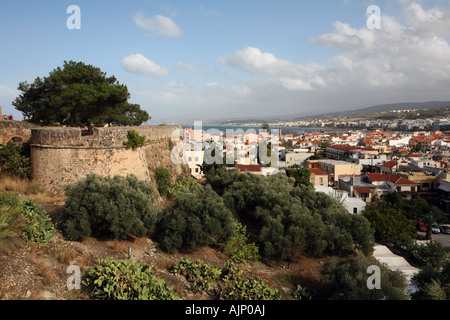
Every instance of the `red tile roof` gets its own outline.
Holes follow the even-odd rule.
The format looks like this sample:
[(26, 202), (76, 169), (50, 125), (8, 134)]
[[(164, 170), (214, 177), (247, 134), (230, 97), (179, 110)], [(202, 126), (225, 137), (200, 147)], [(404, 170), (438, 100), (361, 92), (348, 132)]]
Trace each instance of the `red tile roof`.
[(326, 175), (328, 174), (322, 171), (323, 170), (313, 168), (309, 168), (310, 174), (321, 175)]
[(240, 172), (246, 172), (244, 171), (253, 172), (260, 172), (261, 170), (261, 165), (237, 165), (238, 168)]
[(360, 194), (365, 193), (372, 193), (372, 190), (370, 188), (366, 187), (354, 187), (354, 190)]
[(381, 166), (387, 168), (392, 168), (396, 166), (397, 165), (397, 161), (396, 160), (393, 160), (391, 161), (386, 162)]
[(370, 179), (372, 181), (389, 181), (397, 185), (418, 185), (417, 183), (396, 175), (387, 174), (371, 173), (367, 173), (367, 175)]

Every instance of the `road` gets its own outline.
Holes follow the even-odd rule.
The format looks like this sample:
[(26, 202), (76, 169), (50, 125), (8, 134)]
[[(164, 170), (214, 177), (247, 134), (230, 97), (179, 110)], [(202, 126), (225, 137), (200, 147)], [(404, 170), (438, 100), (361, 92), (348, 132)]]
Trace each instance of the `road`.
[(449, 234), (445, 234), (439, 233), (441, 234), (433, 234), (431, 238), (437, 242), (441, 243), (442, 246), (444, 250), (450, 252), (450, 236)]
[[(432, 240), (433, 240), (440, 243), (442, 246), (445, 251), (450, 252), (450, 235), (448, 234), (444, 234), (440, 233), (438, 234), (432, 234)], [(426, 234), (423, 232), (418, 232), (419, 235), (423, 236)]]

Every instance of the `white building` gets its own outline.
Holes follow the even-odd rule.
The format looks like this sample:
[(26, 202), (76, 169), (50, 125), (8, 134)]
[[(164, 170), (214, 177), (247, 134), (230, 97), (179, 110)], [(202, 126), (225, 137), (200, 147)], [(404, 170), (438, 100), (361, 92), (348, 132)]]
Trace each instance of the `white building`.
[(345, 207), (350, 214), (362, 214), (366, 207), (366, 202), (358, 198), (350, 197), (346, 191), (336, 190), (330, 187), (324, 186), (317, 186), (313, 188), (315, 188), (316, 192), (321, 192), (325, 193), (334, 198), (338, 201), (342, 201), (343, 206)]

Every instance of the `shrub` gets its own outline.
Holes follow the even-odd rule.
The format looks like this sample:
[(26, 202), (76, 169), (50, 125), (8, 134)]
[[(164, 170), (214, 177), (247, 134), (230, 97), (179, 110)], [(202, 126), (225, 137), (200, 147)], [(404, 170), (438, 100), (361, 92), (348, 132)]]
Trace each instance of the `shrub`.
[(412, 279), (413, 284), (418, 288), (418, 291), (414, 292), (412, 296), (412, 300), (450, 300), (450, 254), (447, 253), (447, 256), (441, 261), (441, 265), (438, 267), (433, 266), (430, 264), (425, 265)]
[(255, 243), (248, 243), (247, 227), (238, 221), (234, 221), (234, 235), (225, 243), (224, 248), (224, 253), (230, 256), (231, 260), (237, 263), (244, 263), (248, 260), (253, 262), (257, 262), (260, 258), (259, 253), (259, 249)]
[(272, 289), (259, 277), (249, 277), (245, 276), (243, 271), (239, 269), (237, 265), (230, 260), (228, 260), (225, 266), (222, 270), (222, 275), (221, 280), (223, 284), (219, 288), (218, 293), (219, 299), (232, 300), (279, 300), (280, 296), (277, 289)]
[(297, 285), (296, 289), (295, 290), (292, 295), (295, 300), (310, 300), (312, 299), (312, 295), (307, 288), (303, 288), (301, 285)]
[[(218, 171), (220, 177), (224, 177), (224, 184), (217, 180), (217, 176), (210, 178), (218, 189), (224, 192), (223, 196), (225, 204), (242, 222), (251, 227), (252, 236), (256, 239), (263, 257), (278, 260), (295, 260), (298, 255), (305, 254), (313, 256), (319, 256), (324, 253), (347, 253), (353, 251), (355, 247), (368, 255), (373, 249), (373, 232), (366, 218), (356, 215), (351, 215), (340, 202), (325, 194), (316, 192), (311, 186), (301, 184), (296, 187), (294, 179), (281, 175), (267, 177), (248, 174), (228, 174)], [(232, 181), (228, 180), (232, 176)]]
[(24, 232), (27, 238), (27, 241), (36, 243), (39, 246), (46, 246), (48, 242), (53, 235), (55, 230), (55, 226), (52, 221), (50, 217), (47, 213), (42, 206), (36, 204), (29, 199), (23, 199), (20, 209), (23, 216), (24, 216), (25, 220)]
[(162, 196), (166, 196), (169, 188), (171, 185), (172, 180), (172, 176), (169, 171), (165, 168), (161, 167), (159, 167), (155, 169), (155, 173), (154, 178), (155, 178), (159, 193)]
[[(383, 299), (392, 300), (403, 300), (407, 298), (405, 293), (406, 285), (406, 279), (400, 271), (392, 271), (380, 264), (374, 257), (367, 257), (361, 254), (345, 259), (333, 259), (325, 264), (322, 270), (322, 279), (316, 293), (315, 298), (319, 299), (342, 300), (379, 300)], [(367, 272), (367, 268), (372, 265), (376, 265), (380, 267), (381, 274), (380, 277), (380, 289), (372, 290), (367, 287), (367, 280), (369, 276)]]
[(75, 184), (67, 186), (65, 192), (67, 198), (61, 218), (61, 227), (66, 237), (70, 240), (81, 240), (92, 235), (112, 239), (126, 239), (129, 234), (140, 237), (153, 232), (157, 218), (157, 210), (153, 194), (153, 188), (149, 185), (132, 175), (126, 177), (116, 176), (112, 178), (91, 174)]
[(22, 228), (24, 223), (23, 218), (20, 214), (19, 210), (17, 208), (13, 207), (6, 206), (0, 205), (0, 249), (4, 249), (8, 247), (7, 244), (7, 240), (12, 238), (16, 238), (20, 236), (22, 232)]
[(129, 149), (136, 149), (140, 147), (144, 146), (144, 145), (146, 138), (145, 136), (140, 136), (138, 132), (135, 130), (128, 130), (127, 133), (127, 141), (122, 143)]
[(2, 208), (0, 216), (0, 223), (4, 226), (3, 231), (12, 236), (18, 236), (23, 234), (28, 242), (33, 242), (40, 246), (46, 246), (53, 235), (55, 230), (55, 226), (47, 213), (42, 206), (38, 205), (29, 199), (21, 199), (16, 195), (11, 193), (3, 192), (0, 195), (0, 207)]
[(193, 249), (217, 243), (224, 243), (229, 239), (233, 232), (233, 221), (231, 212), (225, 206), (221, 198), (208, 186), (203, 186), (196, 184), (189, 189), (185, 189), (185, 193), (180, 193), (174, 200), (172, 204), (165, 208), (160, 222), (158, 228), (160, 234), (161, 240), (160, 244), (162, 249), (170, 253), (184, 246)]
[(183, 275), (191, 285), (193, 292), (206, 292), (215, 282), (216, 286), (215, 291), (218, 299), (223, 300), (280, 300), (279, 292), (270, 288), (261, 278), (257, 277), (245, 276), (243, 271), (231, 260), (226, 261), (224, 268), (220, 269), (213, 266), (200, 260), (193, 261), (187, 258), (182, 258), (176, 265), (172, 267), (171, 272), (177, 274)]
[(23, 149), (17, 146), (13, 143), (9, 141), (9, 142), (0, 149), (0, 153), (1, 161), (5, 164), (5, 169), (14, 175), (24, 178), (30, 178), (31, 174), (31, 161), (29, 157), (23, 154)]
[(16, 194), (8, 192), (0, 192), (0, 206), (6, 206), (14, 208), (16, 208), (20, 207), (21, 203), (21, 201), (19, 197)]
[(201, 260), (192, 261), (188, 258), (182, 258), (178, 263), (171, 268), (172, 273), (181, 275), (188, 279), (191, 284), (191, 289), (195, 292), (204, 292), (208, 290), (213, 282), (218, 280), (221, 274), (221, 270)]
[(180, 194), (190, 189), (193, 185), (197, 184), (197, 182), (192, 178), (188, 178), (184, 175), (179, 175), (175, 183), (170, 185), (168, 188), (168, 194), (171, 198), (175, 198)]
[(89, 269), (87, 276), (83, 282), (84, 289), (89, 295), (91, 299), (100, 300), (177, 300), (178, 296), (173, 291), (164, 280), (157, 278), (151, 271), (151, 267), (132, 262), (131, 260), (119, 260), (108, 259), (104, 260), (99, 260), (99, 264)]
[(363, 214), (370, 222), (375, 231), (375, 236), (378, 242), (389, 244), (397, 237), (400, 235), (405, 235), (414, 238), (416, 233), (411, 223), (399, 209), (389, 205), (388, 203), (381, 203), (379, 206), (373, 205), (367, 207)]
[(441, 244), (437, 242), (420, 243), (406, 235), (399, 234), (393, 241), (393, 246), (396, 250), (400, 251), (403, 256), (417, 266), (422, 267), (428, 264), (435, 268), (440, 268), (442, 263), (446, 260), (446, 253)]

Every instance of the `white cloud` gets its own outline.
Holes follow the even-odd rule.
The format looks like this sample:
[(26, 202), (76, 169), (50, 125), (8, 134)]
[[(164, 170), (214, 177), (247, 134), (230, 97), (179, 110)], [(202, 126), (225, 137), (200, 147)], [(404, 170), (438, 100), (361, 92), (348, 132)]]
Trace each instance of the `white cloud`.
[(157, 15), (152, 18), (146, 18), (143, 14), (137, 13), (133, 18), (133, 19), (137, 26), (146, 31), (150, 31), (150, 36), (163, 38), (168, 37), (173, 37), (182, 36), (183, 32), (175, 23), (172, 19), (161, 15)]
[(265, 76), (277, 80), (288, 90), (307, 90), (305, 91), (315, 90), (323, 84), (323, 80), (317, 75), (311, 76), (311, 71), (319, 66), (313, 64), (305, 66), (291, 62), (287, 60), (277, 58), (273, 53), (263, 52), (260, 49), (252, 47), (248, 47), (240, 51), (238, 51), (234, 54), (217, 58), (219, 61), (229, 66), (246, 71), (255, 76)]
[[(447, 92), (450, 81), (450, 46), (446, 38), (440, 35), (449, 23), (450, 10), (446, 11), (434, 8), (425, 11), (420, 4), (408, 4), (404, 12), (411, 12), (408, 17), (417, 23), (413, 26), (400, 23), (397, 19), (386, 15), (382, 15), (382, 30), (370, 30), (366, 27), (356, 28), (339, 21), (334, 23), (332, 32), (324, 34), (311, 40), (313, 44), (336, 49), (338, 53), (324, 64), (301, 64), (276, 57), (273, 53), (263, 52), (259, 48), (249, 47), (227, 56), (220, 57), (219, 61), (226, 65), (246, 72), (253, 77), (265, 77), (279, 83), (287, 90), (303, 92), (312, 91), (322, 95), (340, 90), (347, 93), (342, 95), (342, 100), (349, 100), (348, 92), (362, 90), (368, 94), (379, 93), (383, 91), (393, 96), (395, 91), (404, 95), (407, 91), (422, 92)], [(426, 28), (427, 22), (432, 25)]]
[[(290, 59), (284, 59), (275, 52), (265, 52), (260, 48), (249, 46), (230, 54), (219, 57), (218, 61), (231, 70), (240, 70), (240, 73), (229, 72), (226, 79), (231, 84), (211, 83), (200, 85), (173, 83), (169, 85), (136, 93), (142, 101), (151, 101), (155, 111), (149, 110), (157, 118), (156, 113), (167, 110), (181, 119), (190, 115), (198, 120), (209, 118), (261, 117), (265, 115), (290, 114), (312, 114), (372, 106), (377, 104), (414, 101), (450, 100), (450, 45), (448, 40), (450, 35), (450, 10), (438, 8), (425, 9), (421, 4), (405, 1), (402, 5), (404, 15), (397, 17), (388, 16), (382, 11), (381, 30), (370, 30), (365, 27), (358, 28), (344, 22), (335, 22), (330, 31), (310, 40), (313, 44), (334, 49), (335, 54), (323, 63), (299, 63)], [(173, 68), (183, 68), (195, 73), (200, 71), (200, 65), (177, 62)]]
[(136, 74), (141, 75), (148, 75), (153, 77), (157, 77), (159, 78), (168, 76), (168, 72), (166, 68), (158, 65), (152, 61), (141, 54), (134, 54), (123, 58), (121, 64), (125, 71)]

